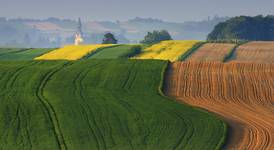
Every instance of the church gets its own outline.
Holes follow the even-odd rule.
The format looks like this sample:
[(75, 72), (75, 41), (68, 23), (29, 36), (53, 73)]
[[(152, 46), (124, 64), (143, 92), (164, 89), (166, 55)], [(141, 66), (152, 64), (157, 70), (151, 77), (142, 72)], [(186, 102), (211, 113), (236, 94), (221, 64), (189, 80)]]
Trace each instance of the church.
[(76, 35), (75, 33), (75, 37), (74, 44), (76, 45), (80, 45), (84, 40), (82, 36), (83, 36), (82, 27), (81, 19), (79, 17), (78, 21), (78, 25)]

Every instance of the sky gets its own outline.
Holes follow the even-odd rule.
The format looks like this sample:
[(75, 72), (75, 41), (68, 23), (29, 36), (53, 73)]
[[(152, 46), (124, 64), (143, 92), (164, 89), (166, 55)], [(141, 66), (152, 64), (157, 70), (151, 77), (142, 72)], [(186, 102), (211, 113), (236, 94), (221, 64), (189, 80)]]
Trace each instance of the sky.
[(19, 17), (26, 18), (30, 18), (43, 19), (51, 17), (56, 17), (60, 18), (73, 19), (80, 17), (84, 20), (89, 21), (93, 20), (102, 21), (114, 21), (118, 20), (123, 21), (137, 17), (148, 18), (148, 17), (161, 19), (166, 21), (179, 22), (201, 20), (206, 19), (210, 16), (227, 16), (250, 15), (252, 16), (261, 14), (264, 15), (270, 14), (274, 15), (274, 0), (0, 0), (0, 17), (15, 18)]

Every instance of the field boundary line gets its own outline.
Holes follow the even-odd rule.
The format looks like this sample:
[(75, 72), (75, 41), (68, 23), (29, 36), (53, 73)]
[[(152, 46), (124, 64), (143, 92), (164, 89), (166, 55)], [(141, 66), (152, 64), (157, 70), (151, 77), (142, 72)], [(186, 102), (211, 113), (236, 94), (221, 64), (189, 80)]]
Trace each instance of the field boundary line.
[(88, 53), (88, 54), (84, 56), (80, 59), (78, 60), (83, 60), (87, 59), (100, 52), (104, 50), (104, 49), (116, 47), (123, 45), (124, 44), (116, 44), (118, 45), (114, 45), (105, 47), (98, 48), (94, 51)]
[[(165, 61), (165, 63), (162, 69), (160, 79), (160, 83), (158, 87), (158, 91), (160, 95), (161, 97), (162, 95), (162, 97), (174, 102), (178, 102), (176, 100), (172, 98), (165, 95), (163, 91), (165, 91), (166, 84), (165, 81), (167, 78), (167, 77), (171, 62), (169, 61)], [(171, 148), (174, 149), (174, 150), (179, 148), (180, 147), (184, 147), (185, 145), (180, 146), (181, 144), (185, 144), (183, 143), (179, 143), (182, 141), (178, 141), (175, 146), (175, 147)], [(189, 107), (193, 108), (195, 108), (185, 103), (180, 103), (183, 105), (185, 105)], [(184, 139), (187, 133), (187, 130), (186, 133), (180, 138), (183, 139)], [(182, 118), (178, 116), (180, 115), (176, 115), (177, 117)], [(181, 120), (186, 120), (184, 119), (183, 119)], [(199, 109), (198, 111), (200, 111)], [(177, 114), (176, 112), (175, 114)]]
[[(33, 60), (37, 57), (39, 57), (43, 55), (51, 52), (52, 51), (58, 49), (56, 48), (42, 48), (39, 49), (45, 50), (50, 50), (46, 52), (34, 57), (32, 60)], [(38, 49), (40, 48), (33, 48), (34, 49)]]
[(226, 57), (224, 57), (222, 62), (226, 63), (227, 62), (231, 61), (234, 57), (237, 50), (241, 45), (248, 43), (249, 42), (244, 42), (237, 44), (234, 46), (235, 47), (231, 49), (229, 53), (224, 56)]
[[(180, 99), (177, 97), (170, 97), (165, 95), (164, 93), (168, 93), (167, 92), (165, 88), (167, 84), (167, 82), (166, 82), (168, 78), (167, 78), (169, 74), (168, 75), (170, 67), (171, 69), (171, 64), (173, 64), (169, 61), (166, 61), (166, 63), (163, 68), (161, 74), (161, 79), (160, 84), (158, 87), (158, 91), (160, 95), (161, 96), (167, 99), (181, 104), (191, 108), (202, 113), (204, 113), (214, 117), (220, 120), (222, 123), (224, 135), (219, 141), (219, 142), (216, 146), (215, 150), (220, 150), (225, 145), (228, 133), (229, 126), (228, 125), (223, 118), (222, 118), (218, 115), (207, 110), (201, 107), (196, 107), (188, 104), (188, 103), (181, 101), (180, 102), (176, 99)], [(205, 44), (206, 42), (202, 43)], [(175, 147), (174, 149), (176, 149)]]
[(202, 46), (208, 42), (199, 42), (193, 45), (193, 46), (180, 56), (179, 56), (178, 60), (180, 61), (184, 61), (189, 57), (197, 50)]
[[(142, 52), (142, 48), (141, 45), (137, 44), (135, 45), (129, 45), (132, 46), (130, 49), (131, 52), (130, 53), (121, 55), (122, 59), (126, 58), (129, 59), (138, 55), (138, 54), (142, 53), (141, 50)], [(136, 48), (138, 49), (137, 52), (133, 50)], [(125, 46), (127, 45), (123, 45), (121, 46)]]

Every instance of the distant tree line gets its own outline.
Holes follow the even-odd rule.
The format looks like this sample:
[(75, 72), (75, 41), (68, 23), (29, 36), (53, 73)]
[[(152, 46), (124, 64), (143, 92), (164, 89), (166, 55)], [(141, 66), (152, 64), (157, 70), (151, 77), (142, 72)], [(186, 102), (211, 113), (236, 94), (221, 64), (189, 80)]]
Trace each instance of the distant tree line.
[[(152, 32), (148, 32), (148, 33), (140, 43), (145, 44), (153, 44), (158, 43), (162, 41), (168, 40), (172, 40), (171, 35), (167, 32), (169, 31), (163, 30), (159, 31), (155, 30)], [(118, 40), (115, 38), (114, 34), (110, 33), (106, 33), (104, 36), (103, 41), (102, 39), (102, 44), (117, 44)], [(140, 47), (136, 48), (139, 49), (139, 48)]]
[(215, 26), (214, 30), (208, 35), (207, 39), (212, 41), (213, 40), (223, 41), (228, 40), (262, 40), (267, 41), (274, 40), (274, 16), (270, 15), (266, 16), (259, 15), (259, 16), (252, 17), (246, 16), (241, 16), (232, 18)]

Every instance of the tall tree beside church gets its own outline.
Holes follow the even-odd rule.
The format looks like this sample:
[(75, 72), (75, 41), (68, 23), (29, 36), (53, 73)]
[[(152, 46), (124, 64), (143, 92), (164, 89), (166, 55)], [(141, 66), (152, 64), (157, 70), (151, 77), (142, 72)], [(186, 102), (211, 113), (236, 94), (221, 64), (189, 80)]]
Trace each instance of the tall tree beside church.
[(106, 33), (104, 36), (102, 44), (117, 44), (118, 41), (112, 33)]

